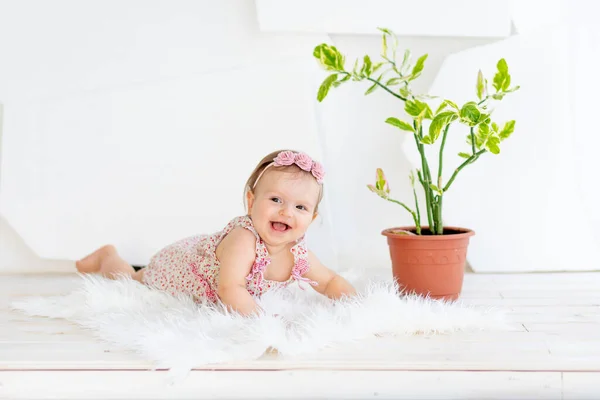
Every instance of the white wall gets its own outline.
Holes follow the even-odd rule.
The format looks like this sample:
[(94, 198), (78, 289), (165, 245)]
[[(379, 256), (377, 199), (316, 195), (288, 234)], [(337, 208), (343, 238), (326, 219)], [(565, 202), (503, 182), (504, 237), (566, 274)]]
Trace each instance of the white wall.
[[(3, 216), (41, 258), (74, 260), (106, 242), (114, 243), (129, 262), (144, 265), (156, 250), (184, 236), (220, 230), (232, 217), (242, 214), (242, 185), (261, 156), (277, 148), (298, 148), (322, 159), (311, 92), (319, 69), (309, 57), (315, 42), (324, 40), (318, 35), (262, 35), (257, 31), (252, 2), (118, 2), (86, 3), (63, 1), (37, 4), (45, 11), (29, 18), (29, 4), (11, 3), (0, 18), (0, 37), (21, 37), (21, 43), (3, 39), (0, 48), (10, 62), (4, 63), (0, 91), (5, 98), (1, 201)], [(311, 227), (309, 241), (326, 264), (336, 266), (330, 219), (321, 218)], [(325, 197), (322, 209), (326, 214), (329, 200)]]
[[(331, 262), (336, 268), (385, 266), (389, 264), (388, 249), (380, 230), (388, 227), (411, 222), (407, 214), (397, 206), (387, 203), (368, 192), (365, 185), (372, 182), (374, 169), (381, 166), (386, 170), (394, 192), (399, 198), (410, 198), (408, 179), (409, 164), (402, 150), (403, 141), (408, 139), (383, 122), (388, 116), (397, 115), (401, 105), (388, 96), (377, 92), (364, 99), (361, 94), (366, 88), (353, 85), (333, 90), (324, 103), (313, 105), (318, 124), (322, 156), (328, 168), (327, 197), (331, 207), (324, 207), (325, 216), (333, 227), (333, 241), (320, 243), (325, 252), (328, 245), (338, 257)], [(46, 45), (39, 47), (41, 53), (32, 55), (40, 62), (12, 63), (10, 68), (0, 65), (1, 102), (27, 98), (47, 98), (58, 93), (62, 96), (81, 90), (86, 91), (159, 79), (183, 78), (204, 68), (211, 71), (212, 65), (202, 65), (207, 59), (190, 43), (173, 42), (175, 47), (149, 22), (138, 32), (140, 43), (123, 44), (121, 64), (98, 64), (104, 60), (94, 57), (94, 49), (85, 46), (91, 42), (82, 39), (88, 22), (82, 17), (75, 30), (61, 39), (62, 53), (49, 52)], [(176, 2), (179, 7), (193, 6), (195, 11), (210, 16), (214, 26), (206, 28), (203, 32), (212, 44), (208, 50), (222, 57), (208, 57), (232, 65), (239, 59), (254, 61), (263, 57), (295, 57), (304, 53), (307, 60), (311, 60), (311, 47), (324, 39), (320, 36), (261, 33), (257, 28), (255, 11), (251, 2), (228, 1), (225, 6), (215, 7), (215, 3)], [(56, 254), (48, 260), (40, 260), (17, 233), (18, 227), (11, 227), (0, 217), (0, 271), (72, 271), (73, 250), (66, 258)], [(461, 38), (426, 38), (404, 37), (401, 42), (403, 47), (409, 48), (417, 55), (427, 52), (430, 56), (417, 88), (426, 91), (445, 57), (453, 52), (493, 41), (493, 39)], [(368, 53), (375, 55), (379, 53), (381, 39), (377, 36), (349, 35), (332, 35), (330, 40), (351, 58)], [(0, 49), (5, 57), (20, 57), (23, 46), (30, 49), (44, 40), (44, 32), (31, 27), (27, 35), (11, 35), (6, 31)], [(120, 10), (120, 3), (102, 2), (98, 9), (80, 5), (71, 9), (68, 19), (77, 12), (84, 12), (92, 20), (111, 15), (111, 9)], [(244, 28), (226, 36), (215, 35), (222, 24), (235, 24)], [(248, 38), (272, 42), (252, 52), (244, 40)], [(185, 24), (178, 25), (174, 20), (169, 28), (180, 30), (178, 38), (194, 36), (199, 31), (185, 32)], [(167, 58), (152, 52), (151, 42), (158, 41), (159, 47), (173, 49)], [(5, 15), (16, 26), (27, 19), (27, 7), (23, 6), (18, 17)], [(120, 81), (106, 81), (102, 68), (115, 70)], [(49, 8), (42, 16), (55, 11), (59, 3), (35, 3)], [(49, 73), (43, 62), (64, 74), (57, 77)], [(91, 43), (102, 44), (103, 34), (97, 34)], [(315, 98), (318, 84), (315, 80), (314, 87), (308, 88)], [(230, 192), (239, 196), (237, 187)], [(123, 27), (127, 27), (127, 20), (122, 20)], [(234, 134), (228, 141), (237, 140)], [(129, 16), (135, 15), (133, 7)], [(230, 210), (219, 210), (224, 214)]]
[[(507, 1), (500, 7), (498, 0), (457, 0), (450, 2), (442, 0), (421, 0), (417, 2), (410, 0), (369, 0), (368, 5), (363, 0), (256, 0), (260, 29), (266, 32), (285, 32), (345, 34), (379, 34), (378, 27), (385, 27), (403, 36), (448, 37), (486, 37), (495, 38), (509, 36), (511, 29), (511, 11)], [(491, 9), (495, 12), (484, 12)]]
[[(463, 101), (472, 96), (472, 91), (460, 83), (477, 73), (477, 64), (489, 77), (495, 70), (496, 61), (506, 58), (513, 78), (512, 85), (521, 85), (521, 89), (498, 104), (491, 117), (501, 125), (512, 118), (517, 121), (514, 134), (500, 146), (502, 152), (497, 156), (487, 154), (474, 165), (465, 169), (448, 194), (445, 204), (447, 221), (460, 221), (480, 233), (473, 238), (469, 261), (481, 271), (531, 271), (600, 270), (600, 235), (596, 227), (600, 221), (597, 203), (600, 191), (595, 183), (598, 168), (595, 154), (600, 143), (594, 118), (600, 81), (594, 67), (600, 60), (600, 30), (595, 22), (589, 24), (578, 18), (564, 18), (563, 22), (529, 31), (504, 41), (457, 53), (447, 59), (432, 88), (433, 92)], [(457, 153), (469, 149), (462, 140), (452, 142), (446, 148), (447, 159), (458, 160)], [(465, 137), (467, 130), (462, 126), (462, 131), (450, 130), (449, 135)]]

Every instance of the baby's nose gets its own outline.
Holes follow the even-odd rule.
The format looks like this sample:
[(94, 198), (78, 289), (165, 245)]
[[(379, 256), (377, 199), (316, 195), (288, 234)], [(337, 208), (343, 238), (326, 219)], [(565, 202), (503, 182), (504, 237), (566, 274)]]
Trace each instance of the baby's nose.
[(289, 206), (285, 206), (285, 205), (280, 208), (280, 215), (285, 216), (287, 216), (286, 217), (291, 215), (291, 210)]

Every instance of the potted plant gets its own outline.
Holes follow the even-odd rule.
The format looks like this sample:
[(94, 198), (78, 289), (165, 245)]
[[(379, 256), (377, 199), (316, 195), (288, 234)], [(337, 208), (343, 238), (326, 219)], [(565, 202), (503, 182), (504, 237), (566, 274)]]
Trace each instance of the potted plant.
[[(369, 82), (365, 95), (378, 90), (383, 90), (404, 103), (404, 110), (409, 117), (408, 121), (395, 117), (388, 118), (385, 122), (413, 136), (416, 149), (420, 157), (420, 167), (409, 174), (413, 190), (414, 208), (390, 196), (389, 184), (382, 170), (377, 168), (375, 183), (367, 185), (368, 189), (388, 201), (398, 204), (411, 214), (415, 226), (387, 228), (381, 233), (387, 237), (392, 262), (393, 276), (403, 291), (449, 300), (458, 299), (462, 288), (469, 237), (475, 234), (471, 229), (443, 225), (443, 200), (459, 173), (487, 153), (497, 154), (501, 151), (499, 145), (513, 133), (515, 125), (514, 119), (500, 124), (492, 120), (493, 104), (520, 87), (511, 85), (511, 78), (506, 61), (501, 58), (497, 63), (497, 70), (493, 79), (493, 92), (488, 87), (488, 83), (480, 69), (476, 79), (475, 92), (477, 100), (467, 102), (460, 106), (450, 100), (427, 95), (419, 95), (412, 92), (411, 83), (421, 75), (428, 54), (423, 55), (411, 64), (411, 51), (406, 49), (401, 62), (397, 60), (398, 41), (396, 35), (388, 29), (379, 28), (382, 33), (382, 49), (381, 60), (373, 62), (368, 55), (355, 62), (352, 70), (346, 70), (345, 58), (336, 47), (324, 43), (315, 47), (313, 54), (323, 68), (330, 73), (318, 89), (317, 99), (320, 103), (331, 89), (348, 82)], [(467, 131), (465, 150), (457, 155), (463, 159), (446, 180), (443, 174), (443, 152), (450, 126), (456, 123), (464, 125)], [(417, 180), (424, 193), (427, 223), (421, 226), (421, 213), (415, 185)], [(432, 166), (429, 156), (438, 158), (437, 172)]]

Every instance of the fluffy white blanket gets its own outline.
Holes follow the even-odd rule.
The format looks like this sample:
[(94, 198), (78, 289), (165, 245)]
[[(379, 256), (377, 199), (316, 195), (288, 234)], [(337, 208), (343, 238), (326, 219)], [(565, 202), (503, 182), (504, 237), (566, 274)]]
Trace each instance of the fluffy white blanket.
[(91, 330), (97, 337), (138, 353), (143, 357), (155, 363), (157, 368), (166, 368), (183, 372), (200, 365), (258, 359), (268, 348), (273, 348), (286, 357), (318, 351), (326, 347), (380, 335), (404, 335), (449, 333), (460, 331), (502, 329), (506, 327), (503, 314), (491, 308), (468, 307), (460, 302), (449, 303), (412, 296), (398, 296), (390, 279), (360, 279), (360, 274), (353, 277), (347, 276), (356, 286), (360, 294), (356, 298), (334, 302), (310, 289), (302, 290), (297, 286), (264, 295), (259, 303), (266, 312), (263, 316), (250, 318), (228, 313), (221, 307), (195, 304), (191, 299), (184, 297), (177, 298), (149, 288), (129, 279), (114, 281), (91, 275), (82, 276), (82, 286), (64, 296), (28, 298), (11, 304), (13, 308), (31, 316), (41, 316), (66, 319)]

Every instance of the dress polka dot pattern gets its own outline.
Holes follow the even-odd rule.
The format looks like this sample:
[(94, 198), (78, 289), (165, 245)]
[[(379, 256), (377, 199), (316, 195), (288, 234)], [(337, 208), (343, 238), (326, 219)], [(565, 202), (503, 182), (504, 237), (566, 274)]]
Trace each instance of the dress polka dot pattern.
[(300, 239), (290, 250), (294, 257), (294, 264), (290, 278), (283, 282), (264, 279), (264, 274), (271, 261), (266, 246), (256, 231), (249, 216), (240, 216), (231, 220), (224, 229), (211, 235), (198, 235), (182, 239), (164, 248), (152, 257), (148, 266), (144, 269), (143, 282), (149, 286), (175, 295), (180, 294), (190, 295), (198, 302), (218, 302), (217, 287), (220, 265), (215, 253), (217, 247), (224, 237), (236, 227), (242, 227), (252, 232), (256, 238), (256, 254), (254, 263), (246, 279), (246, 288), (251, 295), (259, 297), (270, 289), (285, 287), (295, 281), (302, 281), (313, 285), (317, 284), (303, 276), (310, 268), (308, 261), (308, 252), (304, 238)]

